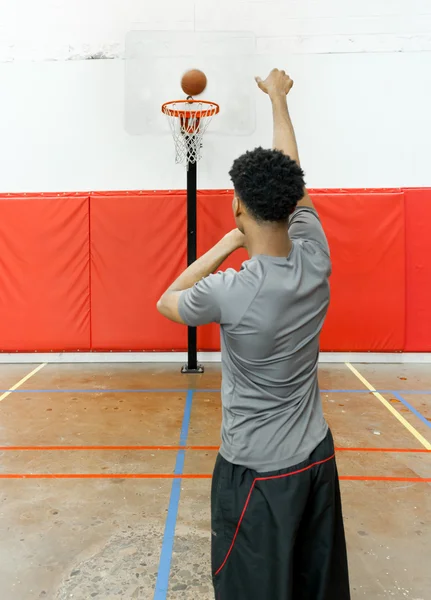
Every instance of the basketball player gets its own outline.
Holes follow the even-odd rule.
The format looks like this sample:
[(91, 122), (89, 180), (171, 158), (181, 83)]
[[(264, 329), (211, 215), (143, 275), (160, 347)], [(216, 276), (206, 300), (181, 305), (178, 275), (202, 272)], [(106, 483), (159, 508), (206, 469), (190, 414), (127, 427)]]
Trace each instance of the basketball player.
[[(239, 157), (233, 164), (230, 174), (234, 187), (233, 211), (237, 227), (183, 273), (162, 296), (158, 304), (159, 311), (169, 319), (192, 326), (215, 322), (221, 325), (222, 362), (222, 443), (215, 467), (212, 485), (212, 571), (216, 600), (346, 600), (350, 598), (346, 549), (339, 485), (332, 437), (323, 415), (317, 377), (320, 332), (328, 309), (331, 264), (328, 245), (317, 212), (305, 188), (294, 131), (288, 111), (287, 96), (294, 84), (285, 72), (274, 69), (265, 81), (257, 78), (258, 87), (268, 95), (272, 104), (274, 127), (274, 150), (258, 148)], [(229, 255), (244, 245), (250, 256), (239, 272), (231, 269), (213, 274)]]

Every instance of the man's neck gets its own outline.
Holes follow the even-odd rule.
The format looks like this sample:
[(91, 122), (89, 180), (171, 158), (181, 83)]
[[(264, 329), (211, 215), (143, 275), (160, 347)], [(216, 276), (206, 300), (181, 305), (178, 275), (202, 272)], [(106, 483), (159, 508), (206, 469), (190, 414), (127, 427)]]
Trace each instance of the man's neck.
[(290, 254), (292, 243), (288, 234), (287, 224), (273, 224), (269, 225), (257, 225), (250, 228), (246, 233), (246, 245), (250, 257), (258, 255), (263, 255), (275, 257), (286, 257)]

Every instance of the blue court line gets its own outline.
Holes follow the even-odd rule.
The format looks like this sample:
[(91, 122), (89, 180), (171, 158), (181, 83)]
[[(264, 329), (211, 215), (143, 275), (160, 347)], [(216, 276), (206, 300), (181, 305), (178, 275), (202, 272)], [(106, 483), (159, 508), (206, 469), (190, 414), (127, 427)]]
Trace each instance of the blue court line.
[[(84, 393), (169, 393), (184, 393), (190, 390), (187, 388), (154, 388), (130, 389), (132, 388), (124, 389), (95, 388), (85, 389), (34, 389), (20, 388), (15, 390), (0, 390), (0, 393), (4, 392), (17, 393), (77, 393), (75, 394)], [(207, 391), (221, 391), (219, 390), (204, 390)]]
[(390, 393), (394, 392), (411, 395), (420, 394), (425, 395), (429, 395), (431, 394), (431, 390), (409, 390), (404, 389), (400, 390), (377, 390), (381, 393)]
[[(182, 479), (180, 478), (172, 480), (170, 500), (165, 524), (165, 528), (161, 551), (157, 578), (153, 600), (166, 600), (169, 584), (169, 580), (177, 517), (181, 491)], [(193, 390), (189, 390), (187, 394), (182, 425), (181, 429), (179, 445), (186, 446), (191, 415), (191, 411), (193, 394)], [(179, 475), (183, 475), (185, 456), (185, 450), (179, 450), (176, 459), (174, 474)]]
[[(37, 393), (52, 393), (50, 394), (65, 393), (83, 394), (92, 393), (182, 393), (186, 393), (191, 390), (187, 388), (158, 388), (114, 389), (104, 388), (82, 389), (34, 389), (20, 388), (15, 390), (5, 389), (0, 389), (0, 393), (8, 392), (12, 394)], [(397, 392), (410, 395), (414, 394), (431, 395), (431, 390), (402, 390), (378, 389), (374, 391), (381, 393), (391, 394)], [(365, 388), (361, 389), (320, 389), (321, 393), (360, 393), (364, 394), (373, 393)], [(196, 388), (192, 391), (196, 393), (220, 393), (220, 388)]]
[[(18, 388), (20, 389), (13, 390), (5, 389), (0, 391), (0, 393), (6, 392), (15, 393), (74, 393), (78, 394), (85, 393), (186, 393), (190, 391), (188, 388), (163, 388), (121, 389), (98, 388), (88, 389), (36, 389)], [(207, 392), (216, 393), (220, 392), (220, 388), (214, 389), (209, 389), (203, 388), (201, 389), (194, 389), (193, 392)]]
[(364, 389), (320, 389), (321, 394), (322, 393), (369, 393), (368, 389), (362, 388)]
[[(20, 389), (12, 390), (7, 389), (1, 390), (0, 388), (0, 393), (6, 392), (22, 394), (23, 393), (109, 393), (184, 393), (190, 390), (187, 388), (158, 388), (114, 389), (104, 388), (82, 389), (36, 389), (18, 388)], [(321, 393), (368, 393), (368, 389), (321, 389)], [(217, 393), (221, 391), (220, 388), (194, 388), (193, 392), (200, 393)], [(375, 390), (377, 391), (390, 393), (392, 390)], [(431, 393), (431, 391), (420, 391), (419, 393)], [(406, 393), (412, 393), (406, 391), (402, 390)]]
[(421, 413), (406, 400), (401, 395), (400, 393), (396, 391), (391, 391), (392, 395), (396, 398), (407, 408), (417, 417), (428, 427), (431, 428), (431, 422), (426, 419)]

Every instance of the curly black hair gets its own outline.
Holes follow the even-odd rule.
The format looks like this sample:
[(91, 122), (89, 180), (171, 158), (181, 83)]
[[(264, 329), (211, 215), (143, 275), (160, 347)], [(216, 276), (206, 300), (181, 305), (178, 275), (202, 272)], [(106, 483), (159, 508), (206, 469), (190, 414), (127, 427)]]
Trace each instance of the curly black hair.
[(265, 149), (259, 147), (245, 153), (235, 160), (229, 174), (233, 183), (235, 191), (250, 213), (257, 221), (276, 222), (286, 221), (295, 208), (297, 203), (304, 196), (304, 174), (300, 166), (293, 160), (278, 150)]

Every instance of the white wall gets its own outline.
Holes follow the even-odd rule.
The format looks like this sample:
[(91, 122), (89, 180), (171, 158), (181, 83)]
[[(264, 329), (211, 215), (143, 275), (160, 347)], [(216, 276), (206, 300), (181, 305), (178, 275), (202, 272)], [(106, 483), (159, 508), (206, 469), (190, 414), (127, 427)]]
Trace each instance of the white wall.
[[(288, 68), (296, 82), (291, 103), (308, 184), (315, 187), (431, 186), (429, 141), (431, 137), (431, 0), (321, 0), (249, 1), (167, 0), (160, 2), (138, 0), (3, 0), (0, 8), (0, 192), (120, 189), (160, 189), (184, 187), (184, 172), (173, 164), (172, 141), (167, 137), (132, 137), (124, 131), (124, 35), (132, 29), (231, 30), (253, 30), (257, 37), (257, 66), (260, 75), (273, 66)], [(248, 138), (224, 138), (208, 135), (200, 170), (200, 186), (206, 188), (229, 187), (228, 167), (238, 153), (257, 144), (270, 144), (270, 115), (266, 97), (256, 94), (258, 125), (255, 134)]]

